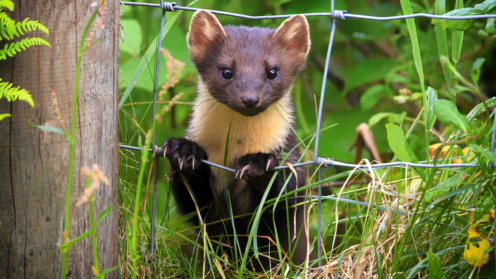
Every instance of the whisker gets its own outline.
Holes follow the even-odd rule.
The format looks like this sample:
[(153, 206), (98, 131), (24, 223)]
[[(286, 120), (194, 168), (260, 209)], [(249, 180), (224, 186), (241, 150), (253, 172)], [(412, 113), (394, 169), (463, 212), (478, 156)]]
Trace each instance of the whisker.
[(213, 98), (211, 98), (204, 100), (195, 106), (198, 107), (199, 107), (205, 103), (207, 103), (212, 100), (215, 100), (215, 98), (211, 97)]

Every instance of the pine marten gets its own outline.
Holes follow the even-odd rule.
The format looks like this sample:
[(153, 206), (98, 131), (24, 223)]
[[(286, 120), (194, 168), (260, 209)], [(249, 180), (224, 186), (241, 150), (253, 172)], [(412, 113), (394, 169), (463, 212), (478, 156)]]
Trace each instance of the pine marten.
[[(187, 40), (191, 58), (199, 73), (198, 94), (185, 138), (171, 138), (164, 141), (162, 148), (164, 157), (169, 159), (171, 170), (179, 170), (188, 181), (200, 209), (206, 207), (201, 213), (209, 237), (225, 244), (216, 247), (228, 253), (233, 258), (235, 246), (231, 220), (208, 224), (229, 217), (225, 188), (229, 191), (233, 216), (246, 215), (234, 219), (235, 229), (241, 249), (246, 247), (251, 225), (251, 215), (260, 204), (263, 195), (274, 173), (268, 170), (279, 165), (283, 156), (287, 156), (285, 162), (295, 164), (300, 156), (295, 135), (292, 128), (294, 124), (293, 107), (290, 93), (296, 76), (303, 69), (310, 46), (308, 22), (303, 15), (295, 15), (284, 21), (277, 29), (237, 26), (222, 26), (214, 15), (204, 10), (199, 10), (192, 16)], [(260, 252), (278, 260), (277, 249), (283, 249), (293, 263), (300, 264), (305, 261), (307, 252), (307, 236), (303, 227), (304, 206), (292, 207), (296, 202), (304, 201), (301, 197), (280, 200), (276, 212), (267, 209), (263, 214), (258, 229), (258, 244)], [(179, 214), (185, 214), (195, 211), (195, 205), (179, 172), (175, 172), (171, 179), (171, 186)], [(284, 184), (291, 171), (280, 171), (273, 184), (267, 199), (275, 198), (281, 193), (289, 192), (305, 185), (305, 171), (297, 167), (298, 183), (293, 175), (285, 190)], [(224, 185), (223, 170), (202, 163), (201, 158), (224, 166), (225, 147), (229, 129), (230, 133), (227, 158), (227, 167), (234, 168), (236, 173), (227, 173), (227, 185)], [(278, 263), (260, 255), (258, 260), (252, 259), (251, 263), (257, 271), (267, 270)], [(274, 224), (282, 247), (276, 248), (268, 238), (276, 242)], [(198, 226), (198, 218), (194, 217), (189, 221)]]

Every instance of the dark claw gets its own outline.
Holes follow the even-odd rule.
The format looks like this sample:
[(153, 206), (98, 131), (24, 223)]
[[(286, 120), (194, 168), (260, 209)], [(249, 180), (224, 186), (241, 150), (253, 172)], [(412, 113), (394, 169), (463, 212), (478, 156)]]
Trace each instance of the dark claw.
[(168, 149), (168, 147), (165, 143), (163, 147), (162, 146), (163, 153), (163, 157), (166, 158), (166, 156)]
[(251, 165), (248, 165), (244, 166), (241, 170), (241, 174), (239, 176), (240, 179), (243, 179), (244, 178), (244, 174), (246, 170), (249, 170), (250, 166)]
[(199, 145), (197, 143), (187, 139), (181, 138), (171, 138), (165, 140), (162, 146), (163, 154), (164, 157), (168, 158), (172, 168), (174, 169), (178, 169), (183, 171), (194, 170), (201, 166), (201, 164), (194, 166), (199, 163), (200, 163), (202, 159), (209, 159), (204, 149)]
[(235, 166), (236, 171), (235, 178), (240, 179), (250, 179), (256, 177), (260, 177), (264, 175), (268, 170), (278, 165), (277, 158), (273, 154), (261, 153), (256, 153), (254, 154), (248, 154), (243, 156), (236, 161)]
[(269, 168), (272, 162), (272, 158), (269, 157), (267, 161), (266, 171), (268, 171)]

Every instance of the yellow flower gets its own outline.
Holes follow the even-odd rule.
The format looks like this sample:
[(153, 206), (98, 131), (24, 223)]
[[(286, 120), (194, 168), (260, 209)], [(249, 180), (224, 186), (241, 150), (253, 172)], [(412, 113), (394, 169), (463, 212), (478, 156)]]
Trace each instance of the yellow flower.
[(474, 157), (474, 152), (470, 150), (470, 148), (468, 147), (466, 147), (462, 150), (463, 154), (462, 156), (465, 156), (470, 153), (471, 154), (467, 157), (466, 162), (470, 162), (475, 156)]
[(480, 267), (488, 262), (489, 258), (489, 253), (483, 253), (490, 247), (490, 243), (487, 239), (483, 239), (476, 241), (479, 237), (480, 233), (479, 235), (475, 230), (471, 229), (469, 231), (469, 237), (466, 244), (465, 249), (463, 253), (464, 259), (471, 265), (475, 267)]
[(488, 240), (481, 237), (481, 235), (474, 228), (473, 219), (474, 213), (472, 210), (471, 219), (471, 227), (468, 231), (468, 237), (463, 254), (464, 259), (471, 265), (475, 267), (480, 267), (488, 262), (489, 258), (489, 253), (485, 253), (491, 245), (491, 244)]
[[(435, 143), (437, 144), (430, 145), (429, 148), (429, 154), (431, 158), (433, 160), (437, 150), (437, 148), (442, 144), (440, 143)], [(444, 146), (441, 151), (438, 159), (442, 159), (444, 157), (451, 147), (451, 146), (447, 145), (449, 146)], [(453, 147), (453, 150), (451, 156), (448, 157), (458, 157), (458, 153), (455, 147)], [(453, 159), (452, 162), (455, 163), (462, 163), (462, 160), (460, 159)]]

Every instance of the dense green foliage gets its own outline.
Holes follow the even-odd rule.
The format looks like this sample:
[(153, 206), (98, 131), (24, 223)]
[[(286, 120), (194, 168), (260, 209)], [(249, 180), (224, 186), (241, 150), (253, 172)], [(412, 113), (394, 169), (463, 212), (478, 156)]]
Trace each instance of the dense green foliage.
[[(361, 123), (368, 123), (382, 161), (432, 162), (431, 145), (443, 142), (455, 142), (441, 145), (436, 161), (450, 164), (456, 156), (461, 161), (482, 164), (481, 168), (420, 169), (411, 167), (352, 173), (349, 169), (334, 166), (324, 170), (324, 179), (317, 182), (314, 166), (308, 168), (308, 189), (325, 184), (322, 218), (323, 237), (326, 269), (316, 270), (316, 206), (312, 207), (309, 221), (311, 252), (309, 269), (280, 267), (291, 273), (288, 278), (308, 271), (308, 276), (322, 272), (329, 275), (356, 274), (378, 275), (378, 278), (402, 278), (416, 276), (438, 278), (468, 278), (474, 269), (462, 258), (468, 231), (471, 226), (470, 212), (475, 210), (474, 221), (483, 220), (495, 203), (494, 169), (486, 167), (494, 155), (489, 150), (491, 121), (480, 98), (485, 99), (488, 107), (495, 106), (496, 83), (494, 78), (496, 39), (492, 30), (493, 19), (473, 20), (467, 28), (456, 27), (458, 23), (417, 18), (406, 21), (371, 21), (359, 19), (339, 20), (337, 28), (326, 89), (322, 127), (337, 125), (322, 132), (319, 155), (352, 164), (355, 150), (348, 150), (355, 139), (355, 128)], [(162, 47), (168, 51), (161, 53), (155, 142), (150, 143), (155, 54), (161, 10), (146, 7), (122, 6), (123, 41), (120, 45), (119, 69), (121, 94), (120, 105), (120, 144), (144, 146), (147, 138), (149, 144), (160, 145), (165, 138), (183, 136), (195, 97), (197, 73), (190, 61), (186, 41), (191, 12), (167, 12)], [(153, 172), (150, 157), (121, 149), (119, 195), (121, 218), (121, 272), (125, 277), (131, 274), (130, 255), (132, 249), (137, 249), (140, 256), (138, 273), (189, 278), (205, 276), (237, 276), (238, 263), (211, 254), (204, 263), (185, 251), (195, 246), (208, 249), (201, 235), (197, 236), (183, 222), (196, 213), (179, 218), (167, 183), (168, 161), (160, 159), (159, 179), (156, 206), (157, 242), (154, 255), (156, 269), (150, 269), (150, 219), (152, 207)], [(309, 17), (312, 45), (306, 69), (295, 82), (293, 93), (296, 109), (296, 132), (312, 150), (312, 138), (316, 125), (316, 103), (320, 98), (325, 56), (332, 21), (327, 17)], [(206, 0), (193, 3), (194, 7), (254, 15), (288, 14), (326, 12), (330, 10), (328, 1), (270, 0)], [(389, 16), (413, 13), (430, 13), (443, 14), (456, 8), (454, 1), (445, 4), (442, 0), (391, 1), (373, 0), (336, 1), (336, 8), (355, 14)], [(250, 20), (216, 15), (222, 24), (277, 27), (283, 20)], [(482, 14), (493, 13), (492, 1), (458, 1), (457, 7), (474, 7)], [(133, 217), (137, 217), (140, 233), (137, 247), (130, 248), (128, 238)], [(493, 261), (474, 273), (481, 278), (491, 278), (495, 268)], [(491, 225), (480, 221), (477, 228), (484, 238), (490, 236)], [(331, 186), (348, 179), (359, 183), (340, 188)], [(136, 189), (141, 189), (139, 204), (135, 203)], [(361, 157), (371, 159), (370, 154), (364, 151)], [(472, 152), (468, 157), (464, 147), (470, 147)], [(200, 259), (205, 250), (196, 249)], [(303, 160), (311, 160), (310, 150)], [(394, 214), (399, 209), (404, 215)]]

